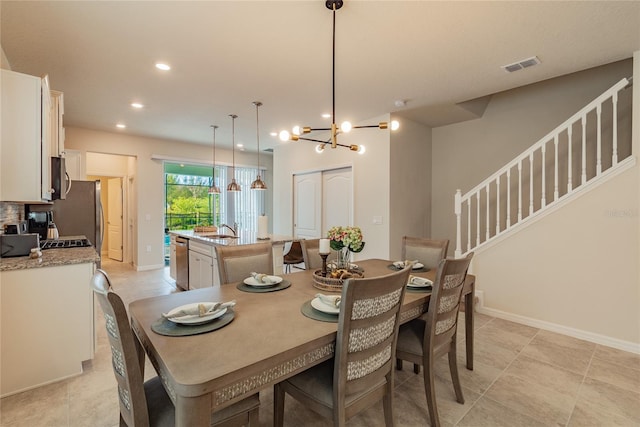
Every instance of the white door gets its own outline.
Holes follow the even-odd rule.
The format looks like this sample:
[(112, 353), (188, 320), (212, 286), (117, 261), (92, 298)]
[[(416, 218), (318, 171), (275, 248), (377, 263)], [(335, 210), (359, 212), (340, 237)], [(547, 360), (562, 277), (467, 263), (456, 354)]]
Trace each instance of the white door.
[(352, 226), (353, 218), (352, 175), (352, 168), (342, 168), (333, 170), (323, 171), (322, 178), (323, 208), (322, 219), (322, 235), (325, 236), (328, 229), (334, 226)]
[(118, 261), (123, 261), (123, 236), (122, 232), (123, 206), (122, 178), (113, 178), (108, 180), (108, 204), (107, 221), (108, 243), (108, 257)]
[(306, 174), (294, 175), (294, 199), (293, 203), (294, 209), (294, 213), (293, 217), (294, 223), (294, 237), (311, 239), (321, 237), (322, 229), (322, 193), (321, 189), (322, 181), (320, 172)]

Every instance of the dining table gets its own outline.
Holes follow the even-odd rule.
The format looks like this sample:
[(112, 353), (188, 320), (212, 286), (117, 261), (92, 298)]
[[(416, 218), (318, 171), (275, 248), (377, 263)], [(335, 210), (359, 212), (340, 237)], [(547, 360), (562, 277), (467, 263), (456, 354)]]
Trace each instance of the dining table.
[[(159, 376), (175, 407), (175, 426), (210, 426), (211, 412), (230, 405), (333, 357), (337, 330), (337, 314), (334, 321), (317, 320), (303, 314), (303, 306), (308, 306), (317, 293), (339, 295), (314, 287), (313, 271), (306, 270), (281, 276), (288, 286), (274, 292), (247, 292), (242, 283), (198, 289), (133, 301), (129, 306), (131, 325), (139, 344), (144, 350)], [(202, 302), (225, 302), (234, 300), (236, 304), (228, 313), (224, 326), (209, 332), (188, 334), (190, 326), (177, 325), (178, 332), (187, 331), (184, 336), (170, 336), (156, 332), (162, 323), (167, 321), (161, 315), (183, 305)], [(475, 277), (468, 274), (464, 287), (466, 367), (473, 370), (473, 308)], [(431, 292), (426, 290), (416, 291), (408, 288), (402, 303), (401, 322), (407, 322), (422, 315), (427, 310)], [(391, 274), (394, 270), (392, 261), (380, 259), (369, 259), (356, 262), (366, 278)], [(413, 271), (414, 275), (434, 280), (437, 271)]]

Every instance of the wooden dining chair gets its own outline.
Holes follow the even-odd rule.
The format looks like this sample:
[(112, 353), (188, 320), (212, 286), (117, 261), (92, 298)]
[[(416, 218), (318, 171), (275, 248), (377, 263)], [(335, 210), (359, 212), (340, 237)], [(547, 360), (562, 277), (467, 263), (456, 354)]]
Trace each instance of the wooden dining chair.
[(250, 277), (252, 272), (267, 274), (272, 275), (274, 271), (273, 266), (273, 257), (272, 244), (269, 242), (244, 245), (220, 246), (215, 247), (216, 251), (221, 285), (240, 282), (246, 278)]
[[(175, 409), (158, 376), (144, 382), (144, 370), (145, 354), (138, 341), (134, 336), (123, 301), (111, 288), (110, 280), (103, 270), (97, 269), (92, 278), (91, 285), (104, 314), (106, 329), (112, 353), (112, 365), (118, 388), (118, 398), (120, 410), (120, 426), (138, 427), (175, 426)], [(212, 414), (211, 425), (229, 427), (243, 425), (258, 426), (260, 398), (256, 394)]]
[(435, 279), (427, 313), (421, 317), (405, 324), (400, 327), (395, 357), (399, 360), (398, 369), (402, 369), (402, 360), (407, 360), (417, 366), (423, 366), (424, 385), (431, 426), (435, 427), (440, 425), (436, 402), (434, 379), (434, 363), (437, 357), (448, 354), (449, 366), (457, 402), (463, 404), (464, 400), (458, 373), (456, 351), (457, 323), (462, 291), (473, 252), (465, 258), (456, 260), (452, 259), (445, 259), (440, 262)]
[[(286, 274), (291, 272), (291, 266), (298, 264), (304, 263), (303, 252), (302, 247), (300, 241), (296, 240), (297, 241), (288, 242), (289, 244), (285, 244), (285, 252), (283, 256), (283, 262)], [(288, 251), (286, 250), (286, 246), (289, 246)]]
[[(316, 270), (322, 268), (322, 259), (319, 254), (319, 243), (320, 239), (305, 239), (300, 241), (302, 249), (303, 258), (305, 265), (305, 269), (310, 270)], [(336, 259), (336, 251), (330, 250), (331, 253), (328, 258), (328, 260)]]
[(285, 392), (322, 416), (333, 420), (334, 426), (343, 426), (348, 419), (382, 399), (386, 426), (393, 426), (393, 411), (394, 375), (393, 362), (399, 322), (399, 316), (409, 272), (408, 268), (385, 276), (357, 279), (348, 279), (343, 283), (334, 358), (306, 370), (274, 386), (274, 426), (281, 427), (284, 421)]
[(402, 260), (417, 260), (429, 269), (433, 269), (437, 268), (441, 260), (446, 258), (449, 243), (449, 239), (438, 240), (423, 238), (404, 236), (402, 242)]

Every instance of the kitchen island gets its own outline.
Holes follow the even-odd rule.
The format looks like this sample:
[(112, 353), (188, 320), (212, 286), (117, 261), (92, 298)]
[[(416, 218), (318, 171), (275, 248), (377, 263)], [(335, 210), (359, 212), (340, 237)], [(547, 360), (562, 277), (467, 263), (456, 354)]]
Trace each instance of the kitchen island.
[[(285, 243), (293, 240), (292, 236), (278, 235), (268, 235), (269, 239), (264, 240), (258, 239), (256, 233), (239, 231), (236, 236), (219, 232), (195, 232), (191, 230), (168, 231), (171, 237), (170, 260), (170, 273), (172, 278), (176, 280), (176, 284), (183, 289), (194, 289), (220, 285), (220, 279), (218, 269), (215, 246), (245, 245), (264, 242), (270, 242), (273, 248), (274, 274), (283, 274), (283, 255)], [(179, 261), (186, 258), (180, 256), (179, 250), (176, 246), (176, 238), (188, 240), (188, 254), (187, 259), (188, 266), (182, 265)], [(179, 273), (188, 269), (188, 279), (183, 279)]]
[(94, 324), (94, 305), (90, 282), (96, 264), (100, 259), (94, 247), (43, 250), (41, 258), (31, 259), (27, 256), (0, 259), (0, 334), (1, 338), (0, 385), (0, 396), (7, 396), (82, 373), (82, 362), (93, 358), (95, 345)]

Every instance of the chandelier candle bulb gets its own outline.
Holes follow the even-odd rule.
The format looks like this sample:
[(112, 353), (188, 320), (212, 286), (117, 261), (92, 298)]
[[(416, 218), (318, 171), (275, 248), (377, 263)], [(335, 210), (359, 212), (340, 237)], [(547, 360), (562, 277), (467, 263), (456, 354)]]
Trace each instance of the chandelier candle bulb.
[(319, 253), (322, 254), (329, 254), (330, 252), (330, 240), (328, 239), (320, 239), (319, 242)]

